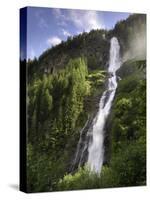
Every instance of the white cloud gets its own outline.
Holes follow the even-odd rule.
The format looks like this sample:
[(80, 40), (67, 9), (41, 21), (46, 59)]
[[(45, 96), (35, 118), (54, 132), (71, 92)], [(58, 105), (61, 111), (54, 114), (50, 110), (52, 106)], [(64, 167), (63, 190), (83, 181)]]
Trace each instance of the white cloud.
[(99, 29), (104, 27), (102, 22), (98, 16), (98, 15), (97, 11), (86, 11), (74, 10), (70, 10), (70, 19), (78, 29), (78, 30), (83, 31), (83, 30), (88, 32), (93, 29)]
[(47, 41), (47, 44), (51, 46), (53, 46), (57, 45), (61, 43), (61, 39), (59, 37), (55, 36), (54, 37), (50, 37)]
[(48, 28), (48, 25), (44, 18), (41, 17), (39, 20), (39, 26), (42, 28)]
[(61, 14), (62, 16), (61, 9), (59, 8), (54, 8), (53, 10), (53, 14), (57, 17), (59, 17)]
[(75, 10), (67, 10), (64, 12), (60, 9), (55, 9), (54, 12), (55, 15), (57, 20), (58, 20), (58, 25), (63, 25), (61, 26), (68, 24), (66, 23), (71, 23), (77, 28), (77, 32), (81, 32), (85, 31), (88, 32), (93, 29), (99, 29), (104, 28), (104, 25), (102, 19), (102, 15), (101, 17), (99, 12), (99, 15), (97, 11), (93, 11)]
[(35, 57), (35, 52), (33, 48), (31, 48), (31, 50), (30, 55), (32, 59)]
[(43, 11), (39, 10), (41, 11), (38, 10), (35, 14), (36, 19), (37, 17), (38, 22), (38, 26), (41, 28), (48, 28), (48, 22), (47, 24), (45, 17), (44, 19), (44, 15)]
[(53, 8), (53, 13), (57, 20), (57, 24), (60, 26), (65, 27), (63, 26), (67, 26), (67, 22), (66, 24), (67, 20), (67, 19), (65, 15), (63, 14), (61, 9), (57, 8), (55, 8), (54, 10)]
[(71, 36), (71, 32), (70, 34), (67, 30), (63, 29), (62, 30), (63, 35), (69, 37), (67, 36)]

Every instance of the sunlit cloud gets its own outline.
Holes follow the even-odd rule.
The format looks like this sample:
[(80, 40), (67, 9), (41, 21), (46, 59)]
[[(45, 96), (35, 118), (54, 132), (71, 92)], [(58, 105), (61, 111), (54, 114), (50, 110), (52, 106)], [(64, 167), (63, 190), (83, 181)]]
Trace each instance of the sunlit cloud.
[(88, 32), (93, 29), (98, 29), (103, 28), (103, 24), (102, 23), (98, 17), (97, 11), (85, 11), (71, 10), (69, 13), (70, 19), (74, 24), (78, 30), (84, 31), (83, 30)]
[(66, 15), (67, 14), (63, 14), (61, 9), (57, 8), (55, 8), (54, 10), (53, 8), (53, 12), (52, 10), (53, 14), (57, 20), (57, 25), (60, 26), (64, 27), (67, 26), (67, 22), (68, 18)]
[(61, 9), (54, 9), (54, 10), (53, 14), (55, 15), (57, 20), (58, 20), (58, 25), (62, 25), (72, 24), (77, 30), (77, 32), (81, 32), (85, 31), (88, 32), (93, 29), (99, 29), (104, 28), (104, 24), (102, 19), (102, 15), (100, 18), (100, 13), (99, 15), (97, 11), (91, 11), (73, 10), (65, 10), (65, 15)]
[(68, 31), (64, 29), (62, 29), (62, 31), (63, 35), (67, 37), (71, 36), (71, 33)]
[(61, 43), (61, 39), (59, 37), (55, 36), (53, 37), (48, 38), (47, 43), (48, 45), (53, 46), (57, 45)]

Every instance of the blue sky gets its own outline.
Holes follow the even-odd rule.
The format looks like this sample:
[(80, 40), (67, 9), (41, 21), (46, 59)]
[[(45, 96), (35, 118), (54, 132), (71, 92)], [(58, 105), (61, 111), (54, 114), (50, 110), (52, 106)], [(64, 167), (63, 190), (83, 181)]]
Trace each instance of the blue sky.
[(113, 28), (117, 21), (127, 18), (131, 13), (113, 12), (95, 11), (81, 10), (65, 9), (51, 8), (47, 8), (29, 7), (27, 10), (27, 58), (31, 58), (38, 57), (42, 54), (42, 52), (49, 48), (58, 44), (63, 40), (64, 41), (70, 36), (76, 35), (84, 31), (88, 32), (93, 29), (100, 29), (102, 28), (109, 29)]

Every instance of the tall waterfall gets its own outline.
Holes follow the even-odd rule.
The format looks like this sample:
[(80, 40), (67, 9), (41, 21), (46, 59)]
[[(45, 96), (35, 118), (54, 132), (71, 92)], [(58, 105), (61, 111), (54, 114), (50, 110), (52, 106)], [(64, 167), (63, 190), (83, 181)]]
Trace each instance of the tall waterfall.
[(110, 51), (109, 66), (108, 71), (109, 75), (108, 84), (108, 85), (106, 89), (103, 93), (99, 103), (99, 110), (96, 117), (95, 117), (93, 126), (92, 130), (88, 133), (92, 138), (91, 142), (88, 147), (88, 166), (90, 167), (91, 171), (100, 172), (103, 163), (104, 151), (103, 143), (104, 139), (104, 131), (106, 120), (109, 114), (111, 108), (112, 102), (114, 98), (117, 86), (117, 80), (116, 71), (120, 66), (121, 62), (120, 61), (120, 47), (118, 41), (116, 37), (111, 38)]
[[(85, 153), (88, 155), (87, 160), (87, 164), (91, 171), (93, 171), (100, 174), (103, 163), (104, 153), (104, 130), (107, 118), (110, 112), (111, 107), (115, 94), (117, 86), (117, 79), (116, 72), (119, 68), (121, 64), (120, 59), (120, 48), (119, 43), (116, 37), (113, 37), (110, 42), (110, 52), (108, 72), (109, 76), (108, 80), (108, 84), (106, 89), (103, 93), (99, 103), (99, 108), (98, 112), (93, 120), (92, 124), (88, 130), (86, 128), (86, 124), (85, 127), (81, 132), (80, 139), (78, 144), (76, 153), (73, 165), (75, 166), (76, 165), (80, 166), (82, 162)], [(83, 137), (85, 133), (83, 132), (86, 132), (86, 137)]]

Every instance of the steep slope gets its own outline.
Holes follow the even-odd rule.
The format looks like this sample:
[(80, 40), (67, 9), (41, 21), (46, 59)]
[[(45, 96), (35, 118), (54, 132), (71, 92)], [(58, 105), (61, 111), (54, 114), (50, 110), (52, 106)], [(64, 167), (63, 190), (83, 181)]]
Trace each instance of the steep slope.
[(80, 57), (85, 57), (87, 60), (88, 68), (92, 70), (99, 69), (105, 69), (108, 63), (109, 49), (109, 42), (107, 39), (107, 31), (103, 30), (92, 30), (91, 32), (87, 33), (85, 32), (76, 36), (70, 37), (67, 38), (69, 39), (65, 42), (62, 41), (62, 43), (44, 52), (39, 58), (32, 61), (30, 60), (28, 61), (29, 77), (33, 77), (33, 74), (37, 73), (39, 74), (48, 73), (52, 73), (60, 69), (64, 68), (69, 61), (70, 59), (74, 59)]
[[(30, 60), (27, 62), (28, 72), (28, 96), (27, 100), (28, 108), (28, 126), (29, 130), (28, 135), (27, 161), (28, 173), (28, 191), (32, 192), (41, 191), (67, 190), (71, 189), (94, 188), (119, 186), (140, 185), (145, 185), (145, 146), (146, 136), (145, 125), (146, 121), (145, 112), (146, 91), (145, 68), (146, 64), (145, 59), (145, 32), (146, 20), (145, 15), (131, 15), (128, 19), (117, 23), (114, 29), (109, 31), (103, 30), (94, 30), (88, 33), (83, 33), (67, 40), (43, 53), (38, 59)], [(106, 126), (104, 146), (105, 144), (105, 154), (104, 165), (100, 177), (95, 174), (90, 175), (89, 171), (83, 167), (78, 170), (76, 165), (74, 173), (70, 174), (70, 170), (80, 136), (80, 132), (88, 119), (92, 120), (98, 110), (99, 100), (107, 84), (108, 75), (106, 71), (108, 66), (110, 42), (111, 36), (117, 36), (121, 49), (121, 54), (123, 63), (117, 74), (121, 79), (118, 83), (118, 87), (109, 119)], [(143, 44), (141, 49), (139, 46), (137, 40)], [(122, 164), (126, 163), (127, 167)]]

